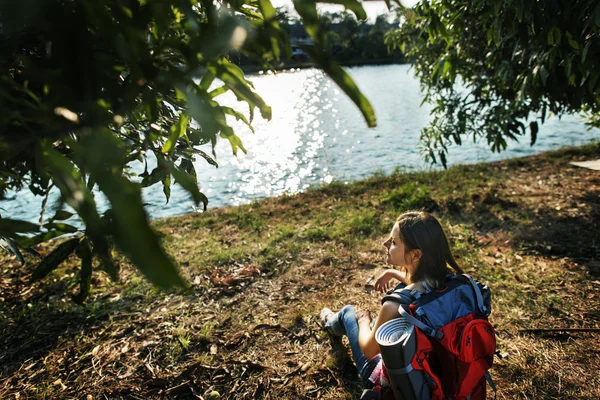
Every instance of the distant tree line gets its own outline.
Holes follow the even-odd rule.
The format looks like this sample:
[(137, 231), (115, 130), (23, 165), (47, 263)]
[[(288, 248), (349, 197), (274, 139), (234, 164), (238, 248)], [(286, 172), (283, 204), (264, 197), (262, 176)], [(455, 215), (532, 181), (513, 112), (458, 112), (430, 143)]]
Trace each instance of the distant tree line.
[[(319, 17), (320, 28), (326, 33), (326, 49), (335, 61), (342, 64), (385, 63), (404, 63), (404, 55), (397, 46), (389, 46), (385, 40), (386, 35), (398, 28), (398, 22), (390, 22), (387, 15), (379, 15), (374, 22), (359, 20), (350, 12), (345, 11), (341, 12), (324, 12)], [(282, 30), (286, 32), (294, 51), (288, 60), (282, 60), (284, 65), (292, 65), (311, 61), (302, 49), (313, 46), (302, 22), (285, 12), (280, 12), (278, 17)], [(257, 64), (240, 53), (232, 52), (231, 57), (232, 61), (241, 66), (247, 66)]]

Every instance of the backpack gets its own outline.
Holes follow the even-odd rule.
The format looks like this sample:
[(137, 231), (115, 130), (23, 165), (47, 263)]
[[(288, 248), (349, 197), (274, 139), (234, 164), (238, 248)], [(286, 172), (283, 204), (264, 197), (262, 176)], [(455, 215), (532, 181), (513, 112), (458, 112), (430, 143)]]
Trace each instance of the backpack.
[[(399, 303), (399, 313), (414, 329), (416, 336), (416, 349), (411, 362), (403, 370), (409, 371), (413, 370), (422, 371), (423, 385), (427, 385), (431, 400), (455, 399), (460, 400), (484, 400), (486, 396), (486, 380), (490, 383), (492, 390), (497, 391), (488, 372), (492, 365), (496, 346), (495, 332), (488, 320), (491, 310), (491, 294), (489, 288), (477, 282), (467, 275), (456, 275), (450, 274), (441, 289), (422, 294), (415, 291), (411, 292), (414, 301), (407, 305), (407, 294), (403, 287), (390, 291), (381, 302), (392, 301)], [(394, 398), (391, 390), (382, 391), (381, 398)], [(419, 391), (421, 399), (424, 391)]]

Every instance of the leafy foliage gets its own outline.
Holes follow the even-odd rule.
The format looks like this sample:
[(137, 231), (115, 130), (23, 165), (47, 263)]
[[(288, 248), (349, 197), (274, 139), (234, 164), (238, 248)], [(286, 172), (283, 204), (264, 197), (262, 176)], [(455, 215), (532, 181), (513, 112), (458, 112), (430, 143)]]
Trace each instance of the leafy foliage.
[(466, 135), (474, 140), (485, 139), (493, 152), (506, 149), (508, 139), (515, 140), (529, 132), (531, 146), (536, 142), (539, 122), (543, 123), (550, 112), (557, 115), (582, 111), (587, 112), (592, 123), (599, 127), (600, 72), (596, 67), (600, 59), (600, 4), (591, 0), (563, 1), (508, 0), (502, 1), (480, 0), (459, 1), (455, 0), (424, 0), (412, 10), (404, 10), (405, 24), (387, 37), (388, 44), (406, 50), (406, 56), (414, 59), (414, 67), (426, 96), (425, 100), (433, 105), (434, 122), (422, 131), (422, 139), (427, 156), (434, 162), (439, 161), (445, 166), (448, 146), (452, 144), (460, 145)]
[[(44, 259), (34, 272), (34, 279), (41, 279), (74, 252), (81, 260), (81, 289), (75, 300), (84, 301), (89, 291), (94, 256), (113, 279), (117, 279), (119, 269), (111, 257), (111, 243), (115, 243), (153, 283), (164, 288), (185, 285), (175, 265), (162, 248), (143, 208), (140, 189), (161, 183), (168, 202), (173, 182), (180, 184), (198, 204), (206, 206), (209, 199), (200, 191), (194, 162), (199, 158), (216, 167), (214, 148), (218, 139), (228, 140), (234, 155), (245, 148), (227, 121), (230, 116), (251, 125), (256, 110), (265, 119), (271, 119), (271, 109), (256, 92), (241, 70), (227, 60), (228, 51), (235, 49), (258, 61), (266, 68), (274, 67), (291, 55), (287, 34), (278, 23), (275, 10), (269, 0), (214, 1), (174, 0), (38, 0), (12, 1), (0, 3), (0, 144), (0, 198), (10, 191), (26, 189), (43, 198), (45, 206), (52, 188), (60, 190), (61, 205), (43, 226), (23, 221), (0, 219), (0, 233), (12, 249), (25, 248), (64, 234), (75, 234)], [(324, 53), (315, 1), (298, 1), (296, 5), (315, 43), (315, 60), (357, 104), (371, 127), (375, 125), (374, 111), (349, 76)], [(218, 96), (229, 91), (248, 107), (248, 115), (220, 104)], [(86, 227), (83, 232), (65, 222), (73, 215), (61, 207), (69, 204)], [(360, 18), (365, 18), (365, 12), (357, 0), (338, 0)], [(95, 200), (98, 190), (107, 196), (111, 208), (101, 213)], [(136, 163), (144, 166), (143, 172), (135, 173), (131, 167)], [(212, 154), (201, 149), (202, 144), (212, 146)]]

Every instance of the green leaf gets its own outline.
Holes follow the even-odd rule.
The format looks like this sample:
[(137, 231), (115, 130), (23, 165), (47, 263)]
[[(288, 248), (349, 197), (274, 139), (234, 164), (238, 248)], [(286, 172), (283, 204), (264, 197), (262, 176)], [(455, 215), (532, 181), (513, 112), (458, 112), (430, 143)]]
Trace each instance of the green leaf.
[(547, 80), (549, 73), (545, 67), (546, 66), (542, 65), (539, 70), (539, 74), (541, 78), (542, 82), (545, 87)]
[(246, 149), (243, 146), (241, 139), (236, 135), (235, 134), (232, 129), (224, 129), (221, 134), (221, 137), (229, 140), (233, 153), (234, 156), (237, 156), (237, 148), (241, 149), (244, 153), (247, 153)]
[[(434, 35), (440, 35), (444, 40), (448, 40), (449, 36), (448, 32), (444, 23), (442, 23), (439, 17), (439, 15), (432, 10), (430, 14), (430, 22), (433, 32)], [(494, 29), (497, 35), (498, 28)], [(495, 44), (499, 44), (498, 42)]]
[(536, 121), (532, 121), (529, 126), (530, 127), (531, 139), (530, 145), (533, 146), (535, 143), (537, 139), (537, 135), (539, 131), (539, 127), (537, 122)]
[[(555, 44), (554, 32), (551, 28), (549, 31), (548, 29), (548, 36), (547, 40), (549, 45), (552, 46)], [(490, 37), (490, 31), (488, 31), (488, 46), (491, 42)]]
[(81, 260), (80, 283), (80, 290), (78, 294), (73, 296), (73, 299), (76, 303), (81, 304), (86, 300), (89, 295), (91, 283), (92, 271), (92, 253), (91, 246), (87, 238), (84, 238), (79, 244), (76, 250), (76, 254)]
[(582, 64), (585, 63), (589, 49), (592, 43), (592, 40), (588, 40), (585, 45), (582, 52), (581, 57), (581, 62)]
[(26, 233), (39, 232), (40, 228), (40, 225), (32, 223), (26, 221), (9, 219), (5, 218), (0, 218), (0, 236), (11, 237), (15, 237), (17, 233)]
[(213, 82), (216, 76), (209, 71), (206, 71), (202, 78), (200, 83), (199, 85), (199, 89), (203, 91), (208, 91), (209, 88)]
[(167, 141), (163, 146), (161, 151), (164, 153), (170, 153), (176, 143), (178, 139), (185, 135), (189, 120), (185, 113), (181, 113), (179, 118), (178, 123), (171, 126), (170, 131), (169, 137)]
[(451, 62), (448, 60), (444, 60), (442, 75), (443, 77), (447, 77), (448, 74), (452, 66)]
[(219, 60), (210, 67), (215, 70), (215, 75), (227, 85), (233, 92), (239, 101), (246, 101), (251, 108), (258, 107), (264, 119), (270, 120), (272, 115), (272, 110), (257, 93), (252, 90), (252, 86), (244, 77), (242, 70), (234, 64), (228, 62), (224, 60)]
[(515, 7), (516, 15), (518, 22), (523, 22), (524, 8), (523, 2), (517, 1), (519, 2), (515, 2), (514, 7)]
[(209, 92), (209, 96), (212, 98), (216, 97), (229, 91), (229, 89), (227, 86), (223, 85)]
[(218, 168), (218, 163), (209, 155), (203, 151), (198, 149), (194, 149), (193, 151), (194, 153), (199, 155), (203, 158), (211, 165)]
[[(76, 210), (86, 226), (88, 236), (94, 246), (94, 250), (101, 260), (103, 267), (113, 280), (117, 280), (117, 269), (110, 256), (108, 243), (102, 232), (104, 227), (98, 214), (95, 202), (90, 190), (82, 178), (80, 172), (71, 161), (54, 149), (51, 141), (40, 141), (36, 150), (36, 161), (39, 165), (37, 169), (48, 170), (55, 185), (60, 189), (62, 196), (70, 206)], [(100, 158), (105, 161), (117, 161), (123, 152), (120, 148), (107, 149), (100, 147), (86, 147), (77, 142), (73, 142), (72, 147), (76, 150), (75, 154), (79, 157), (81, 164), (91, 158)]]
[[(150, 281), (161, 288), (169, 288), (175, 286), (186, 286), (175, 266), (163, 250), (157, 236), (151, 228), (145, 211), (143, 207), (140, 185), (127, 180), (123, 175), (106, 165), (105, 153), (118, 152), (118, 142), (108, 131), (99, 131), (81, 139), (81, 147), (79, 151), (81, 155), (87, 155), (84, 160), (87, 172), (94, 176), (99, 187), (108, 199), (112, 207), (112, 213), (111, 226), (115, 241), (119, 248), (129, 256), (131, 260)], [(92, 152), (88, 149), (104, 149), (104, 152)]]
[(166, 203), (168, 203), (170, 198), (171, 190), (171, 176), (168, 172), (163, 178), (162, 180), (163, 188), (163, 192), (165, 196), (166, 200)]
[(55, 222), (51, 222), (44, 225), (44, 228), (48, 230), (55, 230), (59, 231), (63, 233), (74, 233), (78, 231), (78, 228), (75, 227), (71, 225), (65, 223)]
[[(443, 64), (442, 60), (438, 60), (440, 61), (436, 62), (432, 71), (431, 76), (430, 75), (431, 80), (437, 80), (441, 64), (442, 66)], [(424, 104), (425, 100), (424, 100), (422, 104), (420, 105)]]
[(280, 56), (280, 51), (278, 37), (274, 32), (280, 31), (279, 25), (276, 19), (276, 11), (272, 4), (269, 0), (258, 0), (258, 5), (261, 12), (263, 14), (266, 26), (270, 28), (273, 33), (271, 33), (269, 38), (273, 54), (276, 60), (279, 60)]
[(127, 7), (123, 6), (121, 6), (121, 9), (126, 16), (130, 19), (133, 19), (133, 14), (131, 9)]
[[(141, 184), (144, 187), (148, 187), (153, 185), (164, 180), (166, 174), (166, 170), (163, 164), (159, 161), (158, 166), (154, 168), (150, 174), (144, 177)], [(162, 157), (157, 159), (162, 161)]]
[(65, 241), (61, 244), (47, 256), (42, 261), (35, 269), (32, 274), (32, 279), (35, 281), (39, 280), (43, 278), (59, 266), (62, 262), (66, 260), (75, 249), (80, 241), (79, 237)]
[(545, 121), (547, 110), (547, 103), (543, 103), (541, 115), (541, 119), (542, 125)]
[(21, 253), (18, 245), (15, 241), (14, 239), (7, 237), (0, 237), (0, 247), (4, 247), (3, 242), (2, 244), (3, 240), (8, 247), (7, 251), (13, 254), (21, 264), (22, 267), (25, 263), (25, 261)]
[(195, 178), (187, 172), (181, 169), (170, 161), (165, 161), (170, 173), (172, 174), (176, 182), (182, 186), (187, 192), (191, 194), (193, 198), (196, 205), (203, 203), (204, 209), (205, 211), (208, 203), (208, 198), (204, 194), (200, 192)]
[(302, 18), (305, 29), (308, 34), (314, 42), (319, 42), (319, 18), (316, 5), (316, 2), (312, 1), (297, 0), (293, 0), (294, 8)]
[(203, 135), (208, 135), (215, 138), (221, 126), (215, 117), (215, 104), (211, 103), (212, 99), (205, 93), (198, 93), (191, 89), (184, 92), (188, 105), (188, 111), (191, 117), (200, 125)]
[(28, 237), (22, 237), (16, 240), (21, 248), (28, 248), (33, 246), (61, 236), (67, 233), (57, 230), (46, 232), (34, 236)]
[(572, 67), (572, 63), (573, 55), (566, 57), (565, 62), (565, 75), (567, 78), (571, 75)]
[(366, 121), (369, 127), (374, 127), (377, 125), (374, 110), (367, 98), (363, 95), (350, 76), (338, 65), (329, 58), (329, 56), (321, 53), (317, 53), (314, 49), (307, 47), (303, 48), (317, 63), (334, 81), (350, 98), (358, 107)]
[(51, 221), (61, 221), (66, 220), (72, 217), (74, 214), (70, 212), (63, 210), (57, 210), (55, 214), (50, 220)]
[(182, 159), (179, 168), (188, 173), (192, 179), (195, 185), (196, 184), (197, 186), (197, 176), (196, 171), (194, 165), (192, 161), (187, 159)]
[(444, 169), (447, 169), (447, 161), (446, 154), (444, 151), (440, 151), (438, 152), (440, 159), (440, 160)]
[(552, 29), (554, 33), (554, 42), (558, 45), (560, 45), (562, 37), (561, 35), (561, 31), (558, 27), (554, 26)]
[(232, 108), (224, 106), (221, 107), (221, 108), (225, 114), (231, 115), (231, 116), (235, 117), (238, 121), (242, 121), (252, 132), (252, 133), (256, 133), (253, 127), (245, 116), (245, 115), (240, 112), (237, 111)]
[(90, 176), (86, 185), (86, 186), (90, 192), (91, 193), (95, 185), (95, 180), (91, 177)]
[(568, 41), (569, 45), (575, 49), (579, 50), (579, 43), (573, 39), (569, 39)]

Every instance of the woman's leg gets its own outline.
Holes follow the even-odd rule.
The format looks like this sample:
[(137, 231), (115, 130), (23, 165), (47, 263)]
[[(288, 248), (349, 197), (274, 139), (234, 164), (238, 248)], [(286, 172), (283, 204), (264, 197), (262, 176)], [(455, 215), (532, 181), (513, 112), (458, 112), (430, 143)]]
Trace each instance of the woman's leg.
[(347, 305), (340, 310), (337, 314), (337, 319), (335, 315), (330, 318), (327, 325), (333, 332), (342, 334), (342, 332), (346, 334), (348, 338), (353, 358), (358, 370), (365, 388), (372, 388), (373, 384), (369, 380), (370, 375), (380, 360), (380, 356), (377, 356), (369, 361), (361, 350), (358, 339), (359, 328), (354, 307)]

